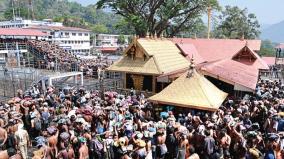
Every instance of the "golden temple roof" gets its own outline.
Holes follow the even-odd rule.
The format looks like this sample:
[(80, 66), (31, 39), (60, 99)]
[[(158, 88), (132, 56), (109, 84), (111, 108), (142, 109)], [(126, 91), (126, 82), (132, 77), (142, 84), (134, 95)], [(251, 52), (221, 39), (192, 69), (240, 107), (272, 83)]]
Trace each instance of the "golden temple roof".
[[(160, 75), (166, 73), (168, 73), (188, 67), (189, 63), (182, 55), (180, 51), (173, 42), (165, 39), (149, 39), (151, 38), (145, 39), (138, 39), (129, 46), (126, 50), (123, 58), (116, 62), (107, 69), (111, 71), (124, 72), (128, 72), (146, 74), (155, 74)], [(141, 50), (141, 51), (145, 56), (145, 60), (141, 57), (137, 57), (133, 58), (127, 55), (128, 51), (133, 47), (137, 47), (135, 54), (139, 54), (137, 50)]]
[(212, 111), (216, 111), (221, 105), (226, 98), (228, 94), (220, 90), (213, 84), (202, 75), (198, 73), (195, 69), (192, 69), (192, 75), (188, 72), (185, 73), (173, 82), (167, 87), (159, 93), (149, 98), (149, 102), (150, 101), (154, 103), (170, 105), (203, 110)]
[(136, 73), (157, 74), (157, 75), (160, 74), (160, 73), (156, 66), (155, 62), (153, 58), (148, 59), (144, 61), (144, 59), (140, 59), (140, 58), (135, 59), (135, 63), (130, 57), (123, 57), (123, 58), (116, 62), (108, 68), (108, 70), (120, 72), (129, 72)]

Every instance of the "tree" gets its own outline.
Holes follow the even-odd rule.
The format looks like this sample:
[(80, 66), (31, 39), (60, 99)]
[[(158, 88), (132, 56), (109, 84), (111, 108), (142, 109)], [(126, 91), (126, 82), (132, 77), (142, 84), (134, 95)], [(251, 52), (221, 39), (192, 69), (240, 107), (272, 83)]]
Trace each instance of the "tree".
[(226, 6), (224, 11), (222, 11), (220, 16), (219, 17), (219, 23), (215, 28), (213, 32), (213, 36), (217, 38), (226, 38), (237, 39), (243, 37), (246, 39), (255, 39), (259, 37), (260, 33), (260, 26), (258, 21), (255, 15), (251, 13), (248, 14), (248, 10), (245, 8), (246, 9), (241, 9), (236, 6), (232, 7), (230, 6)]
[(146, 0), (99, 0), (97, 3), (98, 8), (109, 7), (116, 13), (124, 17), (126, 21), (134, 27), (136, 34), (143, 37), (146, 35), (147, 31), (152, 34), (158, 33), (157, 34), (159, 37), (165, 30), (167, 33), (167, 35), (172, 36), (171, 37), (191, 27), (194, 25), (194, 20), (200, 17), (202, 13), (206, 12), (208, 6), (210, 5), (213, 9), (218, 8), (218, 4), (217, 0)]
[[(13, 19), (13, 8), (14, 8), (16, 16), (20, 16), (25, 19), (30, 19), (34, 12), (34, 16), (36, 20), (49, 19), (53, 19), (53, 21), (65, 23), (63, 25), (75, 27), (80, 27), (105, 33), (119, 34), (117, 31), (121, 31), (126, 32), (130, 28), (120, 28), (120, 30), (116, 30), (116, 24), (124, 18), (111, 12), (107, 12), (102, 10), (98, 10), (95, 5), (82, 6), (82, 5), (74, 1), (64, 0), (0, 0), (0, 20), (9, 20)], [(30, 6), (30, 5), (32, 1), (33, 7), (33, 13)], [(126, 29), (125, 31), (122, 29)]]
[(259, 54), (262, 56), (275, 56), (275, 48), (274, 50), (275, 45), (276, 44), (274, 44), (269, 40), (262, 40), (261, 46)]
[(122, 34), (126, 35), (130, 35), (135, 34), (135, 31), (132, 25), (128, 23), (125, 19), (122, 19), (116, 23), (115, 26), (116, 32)]
[(124, 36), (125, 35), (120, 34), (118, 38), (117, 43), (121, 45), (125, 44), (126, 41), (124, 40), (126, 40)]
[(194, 25), (190, 28), (189, 28), (177, 35), (178, 37), (191, 38), (195, 38), (195, 37), (199, 38), (203, 38), (207, 36), (207, 27), (204, 23), (201, 18), (196, 18), (194, 21)]
[(91, 28), (94, 33), (107, 33), (108, 31), (107, 27), (105, 25), (101, 24), (97, 24), (95, 25)]

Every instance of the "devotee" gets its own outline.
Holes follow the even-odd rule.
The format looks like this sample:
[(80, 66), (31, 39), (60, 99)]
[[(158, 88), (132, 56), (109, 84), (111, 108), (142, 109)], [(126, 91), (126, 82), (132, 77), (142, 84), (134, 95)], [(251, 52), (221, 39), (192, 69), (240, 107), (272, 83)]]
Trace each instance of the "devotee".
[(28, 147), (30, 144), (29, 135), (27, 131), (23, 129), (24, 125), (22, 124), (18, 124), (18, 129), (15, 133), (16, 140), (17, 144), (17, 146), (23, 159), (29, 158), (28, 157)]
[(59, 47), (58, 45), (50, 43), (46, 41), (33, 40), (29, 40), (25, 43), (31, 47), (32, 47), (34, 51), (36, 51), (39, 57), (43, 58), (43, 62), (40, 62), (38, 67), (40, 67), (40, 69), (50, 69), (54, 71), (61, 71), (65, 72), (74, 71), (81, 71), (87, 77), (95, 77), (100, 74), (98, 73), (100, 72), (99, 68), (101, 69), (109, 66), (113, 61), (106, 58), (101, 58), (101, 57), (89, 59), (79, 58), (78, 57)]
[(19, 154), (23, 158), (33, 157), (27, 155), (30, 143), (36, 149), (33, 154), (34, 159), (43, 158), (51, 159), (55, 158), (110, 159), (163, 159), (192, 159), (207, 158), (212, 159), (223, 158), (230, 159), (254, 158), (281, 159), (284, 154), (283, 122), (284, 112), (284, 88), (281, 81), (260, 80), (257, 85), (255, 94), (251, 94), (249, 98), (244, 99), (228, 98), (216, 112), (208, 112), (190, 109), (180, 112), (176, 107), (166, 107), (160, 112), (155, 112), (152, 104), (147, 101), (147, 97), (138, 91), (132, 90), (123, 94), (112, 91), (106, 92), (102, 95), (99, 91), (82, 88), (65, 90), (54, 87), (48, 87), (45, 93), (39, 89), (39, 94), (35, 95), (33, 87), (26, 91), (18, 91), (17, 97), (13, 98), (7, 102), (0, 105), (0, 116), (1, 122), (0, 137), (3, 145), (0, 154), (5, 158)]

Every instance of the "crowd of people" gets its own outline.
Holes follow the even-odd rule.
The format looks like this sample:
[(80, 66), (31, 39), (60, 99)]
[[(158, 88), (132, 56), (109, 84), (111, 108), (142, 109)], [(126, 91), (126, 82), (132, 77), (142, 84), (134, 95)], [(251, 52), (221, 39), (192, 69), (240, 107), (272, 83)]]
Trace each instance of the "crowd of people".
[(50, 42), (46, 41), (32, 40), (30, 40), (26, 43), (30, 46), (43, 58), (43, 61), (38, 61), (41, 62), (41, 68), (43, 68), (56, 71), (56, 70), (61, 71), (80, 71), (84, 72), (84, 76), (85, 75), (93, 76), (95, 74), (92, 72), (97, 72), (97, 69), (98, 65), (107, 66), (111, 65), (111, 61), (107, 60), (108, 59), (98, 57), (98, 58), (87, 59), (78, 57), (74, 54), (68, 52), (57, 45), (55, 44), (51, 44)]
[(245, 99), (227, 99), (217, 112), (207, 112), (189, 109), (181, 111), (171, 106), (165, 106), (163, 110), (157, 112), (154, 107), (143, 94), (132, 90), (127, 94), (121, 94), (114, 92), (107, 92), (103, 93), (93, 90), (88, 90), (81, 88), (77, 90), (67, 89), (57, 89), (49, 86), (46, 92), (41, 92), (36, 85), (24, 92), (19, 90), (16, 97), (5, 103), (1, 103), (0, 110), (0, 159), (6, 159), (10, 157), (27, 159), (31, 147), (37, 148), (33, 152), (33, 159), (142, 159), (258, 159), (282, 159), (284, 155), (284, 137), (283, 133), (284, 127), (284, 85), (279, 81), (259, 80), (256, 89), (256, 93)]

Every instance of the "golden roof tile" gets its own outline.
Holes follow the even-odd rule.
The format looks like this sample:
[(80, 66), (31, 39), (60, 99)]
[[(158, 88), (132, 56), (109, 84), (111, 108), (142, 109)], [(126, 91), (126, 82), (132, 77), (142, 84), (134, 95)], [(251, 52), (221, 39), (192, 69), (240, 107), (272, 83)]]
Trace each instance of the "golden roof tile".
[(189, 63), (182, 55), (180, 51), (175, 44), (171, 41), (163, 39), (147, 39), (137, 39), (137, 41), (132, 43), (125, 51), (124, 55), (126, 55), (129, 50), (132, 46), (136, 45), (136, 47), (140, 47), (143, 52), (146, 56), (146, 60), (137, 58), (133, 60), (129, 57), (125, 56), (120, 60), (107, 69), (111, 71), (130, 72), (136, 73), (153, 74), (161, 74), (168, 73), (188, 67)]
[(144, 59), (138, 58), (137, 58), (134, 60), (133, 60), (129, 57), (123, 57), (123, 58), (116, 62), (108, 68), (107, 69), (107, 70), (119, 72), (129, 72), (141, 74), (155, 74), (159, 75), (160, 73), (157, 68), (153, 58), (148, 59), (144, 61)]
[(216, 111), (221, 105), (226, 98), (228, 94), (220, 90), (213, 84), (202, 75), (197, 73), (194, 68), (192, 75), (188, 78), (188, 72), (185, 73), (173, 82), (167, 87), (159, 93), (149, 98), (149, 100), (155, 103), (164, 104), (183, 107), (203, 110), (212, 111)]

